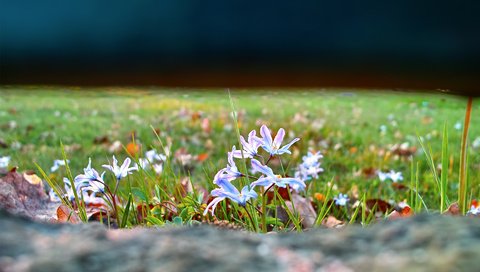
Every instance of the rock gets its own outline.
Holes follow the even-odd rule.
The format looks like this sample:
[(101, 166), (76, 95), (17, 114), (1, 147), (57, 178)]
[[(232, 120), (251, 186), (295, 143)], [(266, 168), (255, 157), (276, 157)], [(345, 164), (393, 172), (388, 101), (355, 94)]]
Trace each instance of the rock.
[(44, 213), (54, 213), (55, 209), (52, 210), (49, 199), (44, 190), (42, 183), (33, 184), (24, 177), (31, 177), (28, 175), (23, 175), (14, 171), (7, 172), (5, 176), (0, 178), (0, 208), (8, 211), (12, 213), (33, 218), (38, 218), (49, 217)]
[(341, 229), (315, 229), (302, 233), (279, 233), (275, 235), (266, 235), (219, 229), (206, 226), (174, 228), (137, 228), (129, 230), (108, 230), (99, 223), (71, 225), (67, 224), (48, 224), (35, 222), (0, 211), (0, 270), (5, 271), (272, 271), (476, 271), (480, 265), (480, 221), (476, 218), (443, 216), (422, 214), (399, 220), (382, 222), (366, 228), (351, 225)]

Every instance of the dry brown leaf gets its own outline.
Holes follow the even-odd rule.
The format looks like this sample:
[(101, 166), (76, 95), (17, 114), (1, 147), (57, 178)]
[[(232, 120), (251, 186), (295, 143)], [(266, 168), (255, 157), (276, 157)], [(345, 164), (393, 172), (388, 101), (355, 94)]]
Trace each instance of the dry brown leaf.
[(339, 220), (333, 216), (330, 215), (322, 221), (322, 225), (328, 228), (339, 228), (344, 226), (345, 225), (343, 221)]
[(140, 149), (139, 145), (133, 142), (131, 142), (127, 144), (126, 149), (129, 155), (133, 157), (136, 157), (138, 152), (140, 151)]
[(57, 209), (57, 221), (63, 223), (69, 223), (76, 224), (81, 223), (81, 221), (77, 214), (73, 211), (67, 206), (63, 204), (61, 204)]
[(312, 228), (314, 225), (317, 215), (317, 214), (312, 205), (310, 200), (308, 200), (298, 194), (294, 193), (292, 195), (292, 201), (287, 201), (285, 203), (289, 210), (293, 212), (292, 202), (296, 212), (299, 214), (301, 221), (302, 225), (306, 228)]
[(206, 160), (209, 156), (207, 153), (202, 153), (198, 155), (197, 156), (197, 161), (202, 162)]
[(41, 178), (34, 174), (30, 174), (24, 173), (23, 175), (24, 179), (28, 181), (30, 184), (35, 185), (43, 185)]
[(449, 215), (456, 216), (461, 214), (460, 211), (459, 206), (457, 202), (453, 202), (448, 208), (443, 214), (445, 215)]

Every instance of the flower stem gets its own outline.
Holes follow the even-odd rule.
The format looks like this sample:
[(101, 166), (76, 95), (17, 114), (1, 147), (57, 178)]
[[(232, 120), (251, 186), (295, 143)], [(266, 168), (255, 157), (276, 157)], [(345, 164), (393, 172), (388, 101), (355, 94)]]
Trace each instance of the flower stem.
[(252, 225), (255, 232), (258, 232), (257, 227), (251, 215), (246, 206), (242, 207), (244, 208), (250, 220)]

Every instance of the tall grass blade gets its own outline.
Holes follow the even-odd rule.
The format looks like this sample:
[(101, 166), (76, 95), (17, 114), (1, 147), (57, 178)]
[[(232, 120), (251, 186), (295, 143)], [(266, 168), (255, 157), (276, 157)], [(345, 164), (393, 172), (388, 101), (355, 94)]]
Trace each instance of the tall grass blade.
[(467, 206), (466, 199), (467, 184), (466, 183), (467, 162), (468, 138), (468, 132), (470, 123), (470, 119), (472, 108), (473, 98), (469, 96), (467, 104), (463, 130), (461, 146), (460, 159), (460, 163), (459, 168), (460, 166), (459, 182), (458, 201), (460, 212), (463, 214), (465, 214)]

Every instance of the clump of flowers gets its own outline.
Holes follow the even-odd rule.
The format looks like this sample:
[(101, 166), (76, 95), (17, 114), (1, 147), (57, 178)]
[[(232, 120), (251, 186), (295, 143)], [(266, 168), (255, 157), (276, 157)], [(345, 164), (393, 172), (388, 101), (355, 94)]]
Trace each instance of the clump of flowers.
[[(207, 206), (204, 212), (205, 216), (210, 209), (213, 216), (216, 207), (220, 202), (227, 198), (242, 207), (246, 207), (249, 201), (258, 197), (257, 188), (264, 188), (263, 195), (272, 187), (286, 188), (287, 186), (299, 190), (303, 190), (306, 186), (304, 176), (300, 176), (290, 177), (276, 173), (267, 164), (276, 156), (280, 156), (284, 154), (291, 154), (289, 148), (300, 139), (296, 138), (282, 146), (285, 135), (285, 130), (281, 127), (274, 138), (266, 125), (263, 125), (260, 129), (260, 137), (256, 137), (256, 131), (252, 130), (248, 135), (248, 141), (242, 136), (240, 136), (241, 149), (237, 150), (234, 145), (228, 155), (228, 162), (226, 167), (217, 172), (212, 182), (219, 187), (212, 190), (211, 194), (214, 198)], [(318, 160), (322, 156), (318, 153), (309, 155), (304, 158), (304, 167), (307, 169), (308, 175), (316, 176), (320, 172)], [(241, 158), (250, 159), (250, 173), (257, 174), (261, 176), (252, 176), (248, 173), (240, 171), (236, 164), (235, 160)], [(239, 178), (247, 178), (247, 180), (253, 179), (252, 183), (245, 185), (240, 191), (231, 183)], [(267, 153), (268, 157), (262, 156), (259, 151), (260, 146)]]
[(380, 180), (381, 181), (383, 182), (389, 179), (393, 182), (395, 183), (403, 180), (403, 176), (401, 172), (396, 172), (393, 170), (389, 171), (391, 172), (386, 172), (378, 171), (377, 174)]
[[(319, 166), (322, 164), (318, 161), (324, 156), (319, 152), (314, 153), (309, 151), (306, 156), (302, 157), (303, 162), (297, 167), (297, 171), (295, 173), (295, 177), (305, 182), (314, 179), (318, 178), (319, 173), (323, 172), (325, 170)], [(298, 190), (301, 188), (292, 187), (294, 188), (292, 189)]]
[[(68, 178), (63, 178), (64, 186), (64, 194), (60, 197), (74, 204), (79, 200), (82, 200), (79, 203), (88, 207), (90, 205), (107, 207), (107, 203), (112, 207), (116, 218), (118, 218), (117, 203), (117, 199), (116, 194), (120, 180), (138, 169), (136, 165), (130, 167), (131, 162), (130, 158), (125, 159), (120, 167), (117, 160), (114, 155), (112, 165), (103, 165), (103, 167), (112, 172), (116, 181), (116, 185), (113, 193), (104, 180), (105, 171), (101, 174), (91, 166), (91, 160), (89, 157), (89, 162), (83, 173), (76, 176), (73, 181), (73, 188), (72, 183)], [(62, 199), (51, 189), (49, 194), (52, 201), (58, 201)]]

